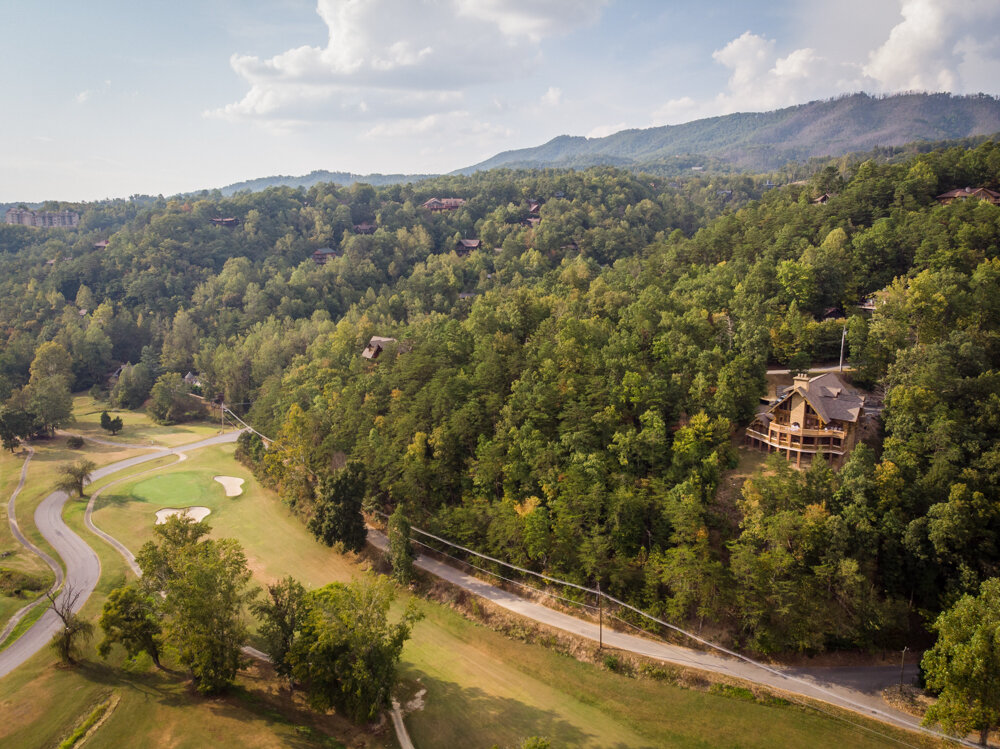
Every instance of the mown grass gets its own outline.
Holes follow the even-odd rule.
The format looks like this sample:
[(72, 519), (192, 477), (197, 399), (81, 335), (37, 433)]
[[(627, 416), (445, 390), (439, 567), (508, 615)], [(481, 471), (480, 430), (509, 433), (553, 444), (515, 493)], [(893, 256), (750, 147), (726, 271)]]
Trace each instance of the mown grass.
[[(67, 426), (67, 430), (81, 435), (124, 444), (148, 444), (171, 447), (198, 441), (218, 434), (220, 427), (217, 422), (203, 421), (167, 426), (158, 425), (143, 411), (133, 411), (112, 408), (106, 403), (96, 401), (88, 395), (74, 395), (73, 404), (74, 422)], [(125, 427), (116, 435), (112, 436), (100, 427), (100, 413), (106, 410), (111, 417), (120, 416)]]
[[(425, 601), (417, 602), (425, 618), (417, 624), (403, 654), (401, 670), (407, 697), (425, 689), (424, 706), (405, 719), (417, 747), (470, 747), (513, 746), (532, 734), (549, 737), (555, 746), (594, 747), (725, 746), (755, 747), (843, 745), (855, 747), (883, 746), (885, 740), (814, 711), (791, 705), (768, 705), (745, 699), (738, 688), (710, 693), (680, 688), (671, 684), (615, 674), (537, 645), (518, 642), (469, 621), (447, 607)], [(243, 544), (258, 581), (266, 583), (289, 573), (311, 587), (360, 575), (363, 570), (350, 555), (340, 555), (316, 542), (297, 518), (232, 458), (233, 446), (226, 445), (193, 453), (188, 461), (116, 487), (100, 498), (94, 522), (135, 550), (151, 535), (157, 508), (202, 505), (213, 510), (207, 519), (217, 537), (236, 537)], [(221, 486), (211, 479), (217, 473), (246, 479), (244, 495), (227, 499)], [(894, 730), (878, 726), (877, 730), (892, 735)]]
[[(147, 657), (128, 662), (117, 648), (106, 662), (95, 653), (100, 633), (86, 646), (81, 666), (71, 669), (60, 667), (50, 649), (44, 649), (0, 682), (0, 746), (35, 747), (54, 746), (73, 733), (112, 689), (122, 696), (118, 705), (87, 745), (97, 747), (173, 747), (197, 749), (206, 746), (228, 749), (342, 747), (345, 736), (352, 745), (378, 749), (395, 746), (387, 733), (375, 736), (353, 728), (335, 716), (314, 716), (290, 701), (270, 674), (254, 669), (242, 675), (236, 689), (229, 695), (210, 699), (194, 694), (186, 677), (178, 672), (168, 673), (155, 669)], [(84, 502), (68, 503), (64, 517), (72, 529), (91, 543), (101, 561), (102, 575), (95, 592), (83, 608), (82, 615), (95, 623), (108, 593), (132, 577), (118, 553), (83, 528)], [(167, 652), (165, 662), (176, 670), (175, 654)]]

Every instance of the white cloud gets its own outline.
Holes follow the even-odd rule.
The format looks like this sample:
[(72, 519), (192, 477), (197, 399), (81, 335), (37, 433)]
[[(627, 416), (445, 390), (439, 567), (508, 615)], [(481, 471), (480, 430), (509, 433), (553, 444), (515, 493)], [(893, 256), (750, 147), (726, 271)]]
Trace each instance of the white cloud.
[(945, 4), (927, 0), (903, 0), (901, 11), (903, 20), (893, 28), (884, 44), (872, 52), (864, 69), (865, 74), (878, 83), (881, 90), (889, 91), (909, 89), (958, 92), (964, 90), (960, 69), (969, 55), (983, 54), (983, 47), (991, 47), (995, 56), (998, 42), (997, 32), (1000, 24), (1000, 5), (993, 0), (969, 0), (963, 3)]
[(628, 127), (624, 121), (616, 124), (597, 126), (590, 130), (586, 135), (587, 138), (602, 138), (625, 129)]
[(541, 98), (541, 102), (544, 106), (548, 106), (552, 107), (557, 106), (561, 103), (562, 95), (561, 89), (551, 86)]
[(93, 95), (93, 91), (89, 90), (85, 90), (80, 92), (76, 95), (75, 100), (77, 103), (82, 104), (86, 103)]
[(540, 54), (539, 42), (544, 36), (571, 30), (596, 18), (605, 0), (535, 0), (387, 0), (318, 0), (317, 11), (328, 28), (328, 43), (322, 47), (305, 46), (292, 49), (265, 60), (253, 55), (233, 54), (231, 68), (250, 85), (244, 98), (205, 114), (216, 117), (290, 122), (367, 118), (411, 119), (459, 108), (469, 88), (529, 73)]
[[(710, 98), (697, 100), (688, 96), (670, 99), (652, 114), (658, 123), (674, 123), (740, 111), (766, 111), (847, 92), (868, 91), (885, 93), (909, 90), (946, 91), (965, 94), (993, 87), (1000, 70), (1000, 4), (993, 0), (969, 0), (963, 4), (944, 4), (934, 0), (900, 0), (900, 19), (888, 33), (888, 37), (861, 59), (845, 59), (834, 49), (825, 52), (811, 47), (800, 47), (780, 57), (776, 41), (748, 31), (713, 53), (713, 59), (731, 71), (725, 90)], [(835, 37), (828, 45), (837, 45)]]
[(610, 0), (455, 0), (459, 14), (495, 24), (507, 36), (525, 36), (537, 41), (545, 37), (597, 21), (603, 7)]

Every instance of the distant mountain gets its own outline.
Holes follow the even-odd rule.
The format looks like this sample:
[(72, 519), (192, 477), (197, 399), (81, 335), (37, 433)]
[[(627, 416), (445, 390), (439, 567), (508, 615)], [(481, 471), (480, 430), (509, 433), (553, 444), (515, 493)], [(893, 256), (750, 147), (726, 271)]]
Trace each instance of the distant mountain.
[(454, 172), (461, 175), (496, 168), (586, 167), (600, 165), (630, 167), (698, 154), (742, 169), (762, 171), (779, 168), (790, 161), (804, 161), (812, 157), (838, 156), (885, 146), (899, 146), (913, 142), (950, 140), (1000, 132), (1000, 100), (989, 95), (955, 96), (948, 94), (903, 94), (878, 98), (860, 93), (764, 113), (739, 113), (694, 121), (680, 125), (622, 131), (600, 139), (563, 135), (537, 147), (503, 152), (483, 162)]
[(438, 175), (420, 174), (411, 175), (397, 174), (386, 175), (380, 174), (361, 175), (345, 172), (332, 172), (324, 170), (316, 170), (306, 175), (300, 176), (280, 175), (249, 180), (232, 184), (220, 189), (222, 194), (227, 197), (242, 191), (254, 192), (277, 186), (310, 187), (319, 183), (335, 183), (346, 186), (359, 181), (374, 186), (414, 182)]

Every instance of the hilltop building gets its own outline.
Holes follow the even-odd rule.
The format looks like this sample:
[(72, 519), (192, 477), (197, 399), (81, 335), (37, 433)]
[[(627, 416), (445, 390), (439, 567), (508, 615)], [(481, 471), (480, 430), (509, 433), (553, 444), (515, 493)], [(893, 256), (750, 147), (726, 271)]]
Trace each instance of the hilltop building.
[(5, 220), (7, 224), (37, 227), (76, 227), (79, 223), (79, 214), (70, 210), (56, 211), (35, 211), (19, 208), (11, 208), (6, 211)]
[(761, 411), (745, 433), (745, 444), (770, 452), (778, 452), (797, 466), (810, 462), (813, 456), (820, 453), (834, 466), (841, 466), (858, 440), (860, 422), (865, 412), (865, 398), (847, 386), (835, 373), (826, 373), (811, 378), (807, 375), (796, 376), (791, 387), (779, 391), (775, 400)]

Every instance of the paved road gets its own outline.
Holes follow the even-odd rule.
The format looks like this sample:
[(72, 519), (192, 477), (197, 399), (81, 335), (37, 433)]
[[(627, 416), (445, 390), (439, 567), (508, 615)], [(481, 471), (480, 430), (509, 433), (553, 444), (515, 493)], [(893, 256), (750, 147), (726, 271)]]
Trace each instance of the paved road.
[[(34, 453), (33, 447), (26, 447), (27, 455), (21, 470), (19, 482), (9, 500), (7, 510), (9, 524), (13, 537), (24, 547), (44, 561), (54, 573), (54, 582), (49, 592), (55, 592), (63, 583), (63, 571), (59, 563), (48, 554), (36, 546), (23, 535), (18, 524), (15, 513), (16, 499), (25, 484), (28, 468)], [(4, 628), (0, 633), (0, 644), (2, 644), (29, 611), (47, 600), (43, 595), (16, 612), (10, 618)]]
[[(66, 568), (65, 583), (57, 601), (63, 601), (69, 589), (80, 593), (73, 610), (77, 611), (84, 605), (96, 586), (101, 570), (99, 557), (62, 519), (62, 510), (68, 499), (66, 492), (56, 491), (46, 497), (35, 510), (35, 523), (41, 533), (57, 552)], [(60, 620), (52, 610), (47, 610), (31, 627), (6, 649), (0, 652), (0, 677), (5, 676), (47, 645), (59, 628)], [(94, 470), (91, 481), (95, 481), (119, 471), (157, 459), (215, 445), (234, 442), (239, 436), (238, 430), (194, 443), (166, 449), (144, 448), (155, 450), (147, 454), (123, 460)], [(9, 516), (13, 517), (12, 505)]]
[[(799, 668), (769, 667), (718, 654), (677, 646), (611, 630), (605, 627), (602, 632), (604, 645), (662, 661), (730, 676), (827, 703), (888, 723), (911, 730), (944, 737), (919, 725), (919, 719), (888, 707), (878, 694), (883, 688), (898, 683), (899, 667)], [(415, 562), (417, 567), (524, 617), (596, 642), (600, 637), (598, 625), (554, 610), (499, 588), (425, 555), (417, 555)], [(388, 547), (387, 537), (377, 530), (368, 529), (368, 541), (377, 548), (385, 551)], [(916, 666), (907, 666), (905, 678), (912, 679), (916, 676)], [(973, 742), (961, 742), (974, 747)]]
[[(833, 365), (822, 367), (810, 367), (808, 371), (810, 375), (813, 375), (830, 372), (848, 372), (852, 371), (852, 367), (846, 364), (841, 369), (840, 365)], [(775, 368), (766, 370), (766, 374), (771, 375), (790, 374), (792, 370), (788, 369)]]

